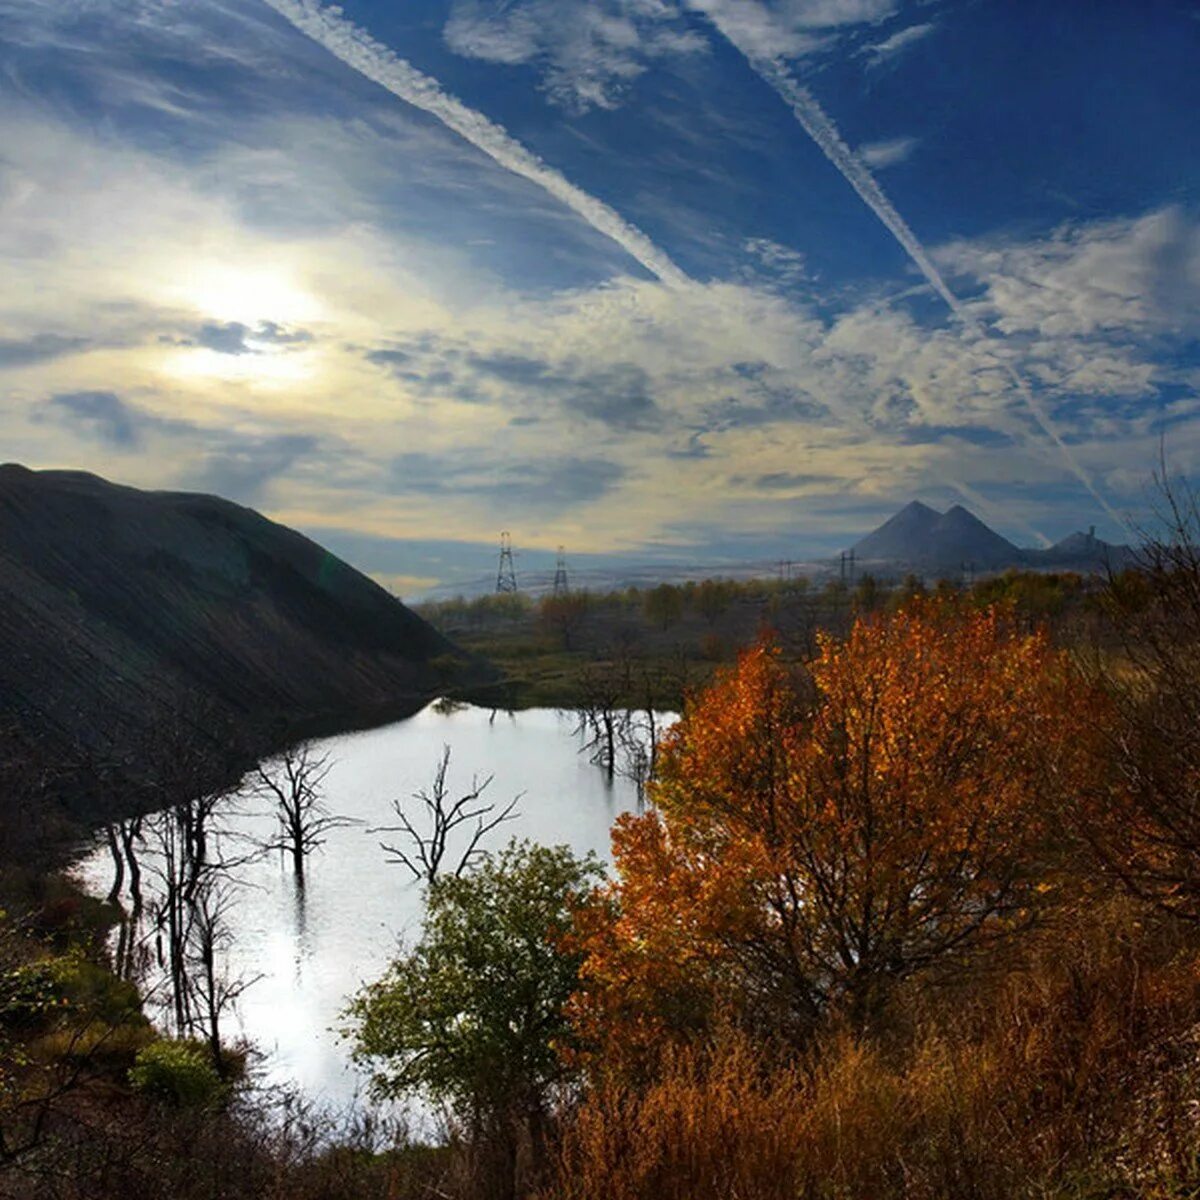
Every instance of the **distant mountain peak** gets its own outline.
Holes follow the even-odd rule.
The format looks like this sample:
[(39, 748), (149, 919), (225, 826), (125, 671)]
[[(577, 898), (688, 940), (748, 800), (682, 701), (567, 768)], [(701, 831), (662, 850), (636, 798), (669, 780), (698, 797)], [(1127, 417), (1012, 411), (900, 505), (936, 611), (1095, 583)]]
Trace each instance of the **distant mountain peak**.
[(956, 504), (939, 517), (937, 523), (940, 528), (953, 529), (955, 528), (981, 530), (992, 536), (999, 537), (982, 520), (969, 510), (960, 504)]
[(943, 514), (919, 501), (912, 501), (872, 533), (856, 543), (853, 549), (856, 558), (863, 561), (880, 560), (933, 569), (959, 570), (966, 562), (984, 568), (1020, 560), (1021, 550), (994, 531), (962, 505), (956, 504)]
[(987, 571), (1013, 567), (1031, 567), (1045, 569), (1095, 570), (1131, 562), (1134, 553), (1126, 546), (1113, 546), (1097, 537), (1094, 530), (1073, 533), (1046, 550), (1022, 549), (994, 531), (964, 505), (955, 503), (944, 514), (915, 499), (852, 547), (852, 552), (859, 563), (881, 563), (887, 567), (957, 575), (962, 570)]

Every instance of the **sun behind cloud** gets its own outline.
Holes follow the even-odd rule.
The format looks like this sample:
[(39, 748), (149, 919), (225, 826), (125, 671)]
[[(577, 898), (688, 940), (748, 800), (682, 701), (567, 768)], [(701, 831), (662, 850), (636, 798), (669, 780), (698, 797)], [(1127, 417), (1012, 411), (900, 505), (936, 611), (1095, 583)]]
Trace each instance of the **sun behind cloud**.
[(326, 309), (320, 298), (310, 292), (290, 265), (267, 260), (257, 263), (237, 264), (221, 261), (182, 264), (175, 298), (180, 307), (189, 308), (205, 319), (221, 322), (238, 322), (253, 327), (266, 320), (283, 324), (299, 324), (321, 320), (326, 314)]

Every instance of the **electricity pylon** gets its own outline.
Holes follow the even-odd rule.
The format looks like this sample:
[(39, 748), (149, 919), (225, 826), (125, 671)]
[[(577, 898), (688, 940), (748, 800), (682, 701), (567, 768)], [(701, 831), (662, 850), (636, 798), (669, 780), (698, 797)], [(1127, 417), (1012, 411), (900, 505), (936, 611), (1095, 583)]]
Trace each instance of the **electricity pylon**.
[(518, 589), (510, 533), (504, 530), (501, 535), (496, 591), (498, 594), (509, 593), (516, 593)]
[(556, 569), (553, 585), (553, 595), (556, 597), (568, 595), (569, 585), (564, 547), (559, 545)]

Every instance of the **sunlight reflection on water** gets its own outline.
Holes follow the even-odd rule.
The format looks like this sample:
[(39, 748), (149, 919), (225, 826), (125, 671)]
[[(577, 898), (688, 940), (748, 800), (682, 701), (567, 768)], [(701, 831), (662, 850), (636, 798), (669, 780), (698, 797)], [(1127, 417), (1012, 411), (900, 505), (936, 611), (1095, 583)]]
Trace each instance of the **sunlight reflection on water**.
[[(621, 778), (611, 782), (579, 752), (573, 716), (542, 708), (509, 715), (469, 706), (442, 713), (432, 705), (414, 717), (386, 727), (322, 740), (316, 746), (335, 760), (323, 788), (327, 808), (358, 823), (329, 831), (326, 845), (310, 859), (303, 893), (297, 890), (289, 862), (275, 852), (236, 870), (240, 890), (231, 916), (236, 926), (228, 957), (231, 976), (261, 976), (240, 999), (228, 1033), (249, 1038), (265, 1055), (266, 1082), (297, 1084), (308, 1098), (342, 1107), (363, 1090), (364, 1078), (349, 1062), (346, 1043), (336, 1033), (347, 998), (363, 984), (379, 976), (401, 943), (419, 934), (423, 892), (403, 867), (389, 864), (371, 827), (396, 823), (389, 804), (429, 785), (443, 744), (452, 748), (448, 783), (454, 796), (464, 793), (475, 776), (495, 775), (483, 798), (503, 804), (521, 792), (517, 818), (491, 833), (484, 845), (493, 849), (515, 836), (608, 856), (611, 821), (636, 803), (634, 784)], [(275, 820), (262, 801), (242, 800), (222, 824), (234, 837), (267, 838), (275, 832)], [(111, 882), (112, 864), (103, 847), (81, 861), (79, 873), (93, 892), (104, 895)]]

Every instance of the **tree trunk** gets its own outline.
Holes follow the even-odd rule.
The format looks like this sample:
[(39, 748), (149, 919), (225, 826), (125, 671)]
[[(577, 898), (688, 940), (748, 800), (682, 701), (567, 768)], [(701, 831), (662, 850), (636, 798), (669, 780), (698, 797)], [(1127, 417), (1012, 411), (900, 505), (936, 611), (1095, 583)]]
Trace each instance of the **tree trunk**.
[(116, 903), (119, 899), (124, 884), (125, 868), (125, 862), (114, 826), (110, 824), (105, 829), (108, 844), (114, 865), (114, 880), (106, 899), (108, 903)]

